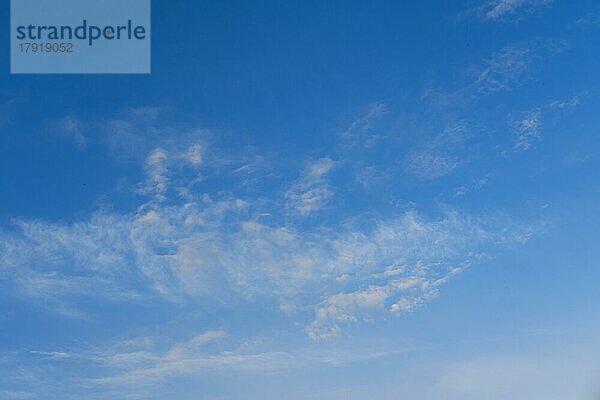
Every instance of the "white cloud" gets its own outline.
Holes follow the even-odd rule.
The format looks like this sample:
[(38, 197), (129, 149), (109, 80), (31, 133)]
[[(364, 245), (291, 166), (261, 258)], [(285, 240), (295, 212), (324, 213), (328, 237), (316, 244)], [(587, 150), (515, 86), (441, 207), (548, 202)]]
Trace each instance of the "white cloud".
[(542, 136), (542, 122), (544, 115), (556, 114), (559, 111), (563, 111), (574, 108), (580, 104), (583, 95), (577, 95), (565, 100), (554, 100), (540, 107), (534, 108), (526, 112), (522, 118), (513, 119), (509, 122), (513, 129), (514, 138), (514, 150), (518, 152), (528, 150), (534, 146), (534, 144), (540, 140)]
[(580, 18), (576, 21), (577, 25), (582, 26), (590, 26), (594, 27), (600, 25), (600, 12), (590, 12)]
[(586, 94), (578, 94), (566, 100), (555, 100), (549, 103), (546, 107), (552, 110), (559, 110), (571, 108), (578, 106), (581, 102), (582, 98)]
[(469, 66), (464, 73), (464, 77), (457, 82), (455, 90), (439, 90), (431, 89), (425, 92), (423, 97), (443, 106), (461, 104), (479, 98), (491, 95), (498, 92), (512, 90), (532, 80), (531, 71), (538, 61), (561, 52), (568, 46), (567, 42), (563, 40), (538, 39), (529, 41), (506, 46), (476, 64)]
[(422, 304), (436, 297), (441, 286), (481, 256), (474, 249), (496, 236), (482, 228), (476, 223), (452, 214), (440, 221), (425, 221), (419, 215), (409, 212), (401, 219), (381, 223), (367, 235), (356, 232), (338, 238), (332, 245), (335, 252), (329, 267), (344, 278), (337, 287), (347, 289), (326, 293), (324, 300), (315, 307), (315, 318), (308, 328), (309, 336), (314, 339), (324, 339), (337, 335), (341, 329), (341, 324), (363, 320), (387, 313), (398, 314), (414, 311)]
[(69, 357), (72, 356), (68, 353), (60, 351), (53, 351), (49, 352), (43, 351), (30, 350), (29, 353), (32, 354), (40, 356), (47, 359), (54, 360), (61, 360)]
[(538, 57), (538, 49), (528, 44), (523, 45), (516, 45), (506, 46), (489, 58), (484, 61), (481, 65), (474, 67), (472, 75), (475, 78), (471, 85), (476, 92), (483, 94), (509, 89), (518, 84), (518, 80)]
[(477, 179), (471, 179), (469, 183), (456, 188), (454, 195), (456, 197), (465, 196), (467, 193), (481, 189), (489, 184), (490, 178), (489, 174)]
[(167, 165), (168, 159), (168, 154), (164, 149), (158, 148), (150, 153), (146, 159), (145, 166), (148, 178), (147, 186), (145, 189), (145, 193), (152, 193), (157, 201), (164, 201), (169, 181)]
[(410, 173), (422, 179), (436, 179), (447, 175), (457, 168), (459, 164), (457, 160), (451, 156), (443, 154), (436, 154), (430, 151), (426, 151), (410, 155), (407, 163), (407, 168)]
[(374, 122), (380, 119), (388, 113), (388, 110), (386, 104), (382, 102), (376, 102), (370, 104), (362, 116), (353, 121), (345, 131), (341, 133), (342, 138), (348, 140), (354, 139), (362, 137), (366, 134), (369, 134), (373, 127)]
[[(94, 368), (91, 376), (84, 380), (86, 387), (92, 385), (124, 394), (132, 389), (138, 391), (144, 388), (159, 385), (170, 378), (204, 376), (208, 373), (216, 371), (226, 371), (231, 374), (249, 371), (261, 373), (276, 373), (313, 367), (316, 365), (339, 366), (362, 360), (381, 358), (420, 350), (414, 347), (365, 352), (353, 350), (322, 349), (318, 351), (310, 350), (263, 351), (264, 343), (260, 338), (241, 341), (233, 338), (224, 331), (215, 330), (202, 333), (190, 339), (177, 342), (164, 343), (159, 345), (145, 338), (136, 338), (105, 347), (92, 350), (83, 350), (75, 356), (93, 367), (102, 366), (101, 373)], [(51, 360), (58, 363), (62, 360)]]
[(66, 116), (57, 120), (57, 126), (59, 134), (66, 138), (78, 147), (83, 148), (87, 147), (87, 139), (83, 132), (83, 129), (80, 121), (72, 116)]
[(156, 202), (162, 202), (166, 200), (167, 196), (167, 191), (173, 187), (176, 189), (181, 197), (185, 197), (189, 195), (189, 187), (197, 182), (200, 178), (187, 178), (185, 182), (180, 179), (172, 180), (173, 174), (177, 178), (187, 167), (196, 172), (201, 166), (203, 162), (203, 144), (199, 142), (200, 138), (193, 138), (191, 144), (181, 149), (176, 148), (182, 146), (175, 146), (175, 148), (169, 151), (167, 149), (159, 147), (151, 150), (144, 163), (144, 167), (147, 179), (145, 184), (137, 189), (139, 193), (153, 196)]
[(554, 0), (486, 0), (485, 2), (475, 9), (470, 11), (475, 11), (484, 20), (503, 20), (509, 18), (517, 18), (523, 14), (531, 14), (541, 8), (550, 6)]
[(303, 216), (308, 215), (325, 207), (330, 200), (335, 195), (330, 186), (326, 183), (325, 178), (335, 164), (332, 159), (325, 157), (308, 164), (300, 179), (285, 193), (286, 203), (287, 207), (294, 210)]
[(465, 140), (468, 135), (469, 129), (466, 123), (460, 122), (443, 130), (443, 132), (424, 142), (425, 143), (408, 155), (405, 165), (407, 172), (418, 178), (426, 180), (431, 180), (439, 178), (449, 174), (465, 161), (460, 159), (455, 154), (457, 147)]
[(306, 178), (310, 180), (315, 180), (323, 177), (328, 174), (333, 167), (334, 163), (330, 158), (326, 157), (318, 160), (314, 162), (309, 164), (306, 170)]
[[(93, 377), (84, 381), (84, 386), (126, 395), (130, 391), (149, 389), (175, 377), (205, 377), (212, 372), (224, 371), (231, 375), (249, 371), (264, 374), (298, 371), (321, 366), (331, 369), (359, 361), (396, 357), (404, 377), (391, 393), (401, 388), (412, 397), (462, 399), (479, 399), (483, 397), (491, 399), (521, 398), (534, 399), (564, 399), (574, 394), (576, 398), (593, 399), (597, 391), (598, 364), (594, 358), (596, 345), (585, 339), (583, 345), (564, 347), (565, 336), (560, 335), (555, 345), (543, 338), (544, 333), (516, 334), (509, 337), (478, 338), (476, 344), (487, 343), (500, 350), (473, 358), (464, 355), (436, 363), (417, 363), (418, 374), (400, 362), (408, 352), (426, 352), (430, 357), (433, 351), (446, 354), (448, 348), (456, 348), (456, 343), (444, 343), (431, 347), (413, 346), (400, 349), (392, 344), (372, 347), (366, 352), (355, 349), (337, 350), (333, 347), (314, 349), (297, 349), (293, 351), (262, 351), (263, 341), (255, 338), (249, 347), (219, 330), (202, 333), (190, 339), (165, 343), (161, 346), (154, 344), (146, 345), (146, 338), (129, 340), (133, 343), (144, 343), (142, 347), (135, 345), (130, 347), (119, 344), (78, 354), (78, 358), (103, 369), (91, 368)], [(377, 293), (367, 290), (361, 298), (340, 300), (340, 303), (358, 305), (366, 309), (380, 307)], [(531, 342), (544, 351), (513, 353), (501, 351), (507, 342), (513, 343)], [(415, 366), (414, 359), (408, 365)]]
[[(2, 275), (10, 280), (23, 297), (58, 304), (68, 298), (99, 296), (114, 301), (134, 301), (139, 298), (157, 296), (179, 301), (194, 298), (230, 299), (232, 295), (240, 300), (260, 298), (271, 302), (291, 305), (299, 310), (314, 309), (315, 318), (310, 328), (311, 336), (316, 337), (345, 321), (359, 318), (365, 306), (378, 305), (375, 310), (406, 311), (433, 297), (445, 279), (476, 258), (479, 245), (489, 241), (493, 235), (480, 227), (478, 223), (452, 214), (439, 221), (428, 221), (412, 211), (401, 217), (378, 222), (373, 229), (342, 228), (301, 231), (293, 227), (268, 225), (253, 219), (238, 218), (248, 204), (235, 199), (214, 202), (206, 198), (205, 203), (187, 203), (180, 206), (159, 207), (143, 214), (129, 215), (95, 215), (90, 221), (67, 225), (32, 222), (19, 222), (20, 234), (3, 233), (0, 248)], [(375, 296), (379, 302), (370, 302)]]
[(515, 138), (514, 146), (516, 151), (524, 151), (530, 149), (536, 141), (540, 140), (541, 132), (541, 111), (536, 109), (529, 112), (527, 114), (524, 118), (513, 122)]
[(188, 150), (183, 154), (184, 159), (192, 165), (196, 166), (201, 164), (203, 160), (202, 155), (203, 150), (201, 145), (197, 143), (192, 145), (188, 148)]
[[(326, 179), (337, 164), (327, 156), (307, 164), (297, 182), (281, 196), (277, 190), (243, 198), (227, 192), (205, 193), (192, 184), (197, 181), (197, 171), (210, 156), (202, 139), (192, 134), (186, 140), (151, 149), (145, 160), (146, 180), (139, 191), (148, 197), (133, 213), (96, 213), (88, 219), (68, 224), (33, 221), (16, 221), (15, 230), (0, 232), (0, 277), (10, 283), (17, 295), (65, 314), (76, 315), (80, 312), (72, 300), (89, 297), (110, 301), (129, 301), (161, 299), (178, 302), (191, 302), (209, 298), (218, 304), (236, 301), (267, 301), (311, 321), (306, 329), (313, 338), (325, 337), (339, 331), (345, 323), (370, 319), (380, 313), (399, 313), (412, 311), (436, 296), (443, 283), (477, 258), (483, 244), (507, 240), (510, 232), (499, 234), (499, 226), (482, 227), (482, 223), (451, 212), (436, 220), (430, 220), (414, 211), (401, 214), (393, 210), (369, 215), (368, 223), (354, 224), (362, 215), (356, 212), (350, 218), (304, 226), (294, 223), (297, 215), (308, 215), (326, 206), (334, 194)], [(434, 138), (429, 151), (455, 147), (466, 135), (464, 126), (458, 125)], [(185, 197), (172, 188), (188, 188)], [(240, 163), (231, 163), (230, 169), (239, 171)]]
[(133, 385), (138, 388), (145, 385), (156, 385), (169, 378), (183, 376), (196, 376), (211, 370), (225, 369), (270, 371), (285, 368), (286, 363), (290, 364), (291, 360), (287, 354), (278, 352), (266, 353), (251, 353), (244, 351), (243, 345), (240, 351), (223, 350), (228, 347), (218, 346), (217, 350), (205, 349), (210, 344), (220, 344), (227, 336), (226, 332), (221, 330), (205, 332), (186, 341), (175, 343), (162, 351), (155, 347), (142, 349), (117, 347), (102, 350), (94, 354), (86, 354), (82, 356), (97, 364), (107, 367), (112, 373), (108, 376), (91, 379), (90, 382), (97, 385), (113, 387), (126, 387)]
[(211, 342), (219, 340), (225, 337), (226, 333), (220, 330), (221, 331), (209, 331), (195, 337), (186, 342), (174, 345), (165, 355), (165, 359), (171, 361), (184, 359), (193, 354), (204, 345)]

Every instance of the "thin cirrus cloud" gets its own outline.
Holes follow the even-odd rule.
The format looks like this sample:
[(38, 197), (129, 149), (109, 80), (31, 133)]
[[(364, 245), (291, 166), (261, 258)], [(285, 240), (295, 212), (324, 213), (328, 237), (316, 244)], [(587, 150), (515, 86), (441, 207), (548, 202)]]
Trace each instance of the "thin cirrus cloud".
[(427, 180), (433, 180), (442, 177), (451, 173), (464, 162), (457, 156), (458, 150), (461, 145), (468, 137), (470, 133), (470, 127), (465, 121), (460, 121), (447, 127), (439, 134), (427, 140), (410, 154), (408, 156), (405, 163), (405, 167), (408, 173), (420, 179)]
[(383, 102), (375, 102), (370, 104), (369, 104), (363, 114), (359, 117), (352, 121), (348, 128), (341, 132), (340, 136), (344, 145), (348, 145), (348, 143), (355, 144), (364, 144), (369, 142), (369, 138), (373, 137), (372, 130), (376, 122), (389, 113), (387, 105)]
[[(238, 199), (232, 199), (158, 208), (131, 215), (95, 215), (90, 220), (70, 225), (61, 225), (39, 222), (20, 222), (18, 234), (3, 233), (1, 251), (3, 276), (11, 281), (20, 296), (64, 309), (66, 298), (97, 297), (114, 302), (159, 298), (175, 301), (192, 302), (196, 299), (211, 298), (223, 301), (229, 296), (250, 301), (257, 298), (287, 306), (294, 304), (296, 309), (312, 308), (313, 322), (306, 328), (309, 336), (316, 339), (336, 336), (342, 324), (359, 320), (369, 313), (388, 312), (397, 313), (411, 311), (421, 303), (434, 297), (443, 283), (480, 256), (476, 244), (499, 239), (494, 234), (486, 231), (474, 222), (452, 213), (440, 221), (429, 221), (414, 212), (389, 220), (381, 220), (370, 230), (355, 229), (304, 231), (290, 227), (269, 225), (252, 218), (233, 223), (226, 222), (231, 216), (240, 214), (250, 204)], [(367, 291), (358, 288), (367, 285)]]
[[(169, 378), (185, 376), (197, 376), (210, 371), (220, 370), (253, 371), (276, 371), (288, 368), (293, 364), (297, 364), (299, 360), (293, 360), (290, 355), (282, 352), (256, 352), (246, 351), (237, 344), (227, 343), (228, 334), (221, 330), (213, 330), (204, 332), (190, 339), (172, 344), (162, 350), (152, 345), (134, 346), (117, 344), (95, 352), (81, 355), (91, 363), (106, 368), (107, 372), (104, 376), (90, 378), (89, 382), (99, 387), (107, 387), (125, 389), (130, 385), (139, 387), (156, 385)], [(206, 347), (212, 346), (217, 348), (211, 350)]]
[(471, 65), (464, 72), (464, 77), (454, 84), (454, 89), (448, 90), (429, 89), (423, 94), (423, 98), (441, 106), (448, 106), (464, 104), (492, 95), (499, 92), (513, 90), (533, 80), (532, 69), (540, 62), (564, 51), (568, 46), (568, 41), (561, 39), (534, 39), (529, 41), (507, 45), (479, 62)]
[(526, 116), (523, 118), (513, 122), (515, 141), (514, 145), (515, 151), (524, 151), (530, 149), (536, 141), (540, 140), (541, 132), (541, 110), (535, 109), (528, 112)]
[(82, 126), (80, 121), (76, 118), (72, 116), (66, 116), (61, 118), (56, 121), (57, 125), (57, 129), (67, 140), (71, 142), (75, 145), (80, 148), (86, 148), (88, 140), (84, 134), (84, 130)]
[(514, 151), (517, 152), (527, 151), (534, 147), (536, 143), (540, 141), (542, 137), (543, 118), (549, 111), (554, 114), (572, 109), (576, 107), (581, 103), (583, 95), (579, 94), (567, 99), (554, 100), (541, 107), (537, 107), (527, 111), (519, 118), (511, 118), (510, 123), (513, 130), (514, 142)]
[[(303, 321), (305, 334), (316, 341), (338, 335), (344, 326), (380, 315), (409, 313), (435, 297), (447, 281), (484, 255), (486, 246), (523, 237), (523, 227), (474, 218), (450, 210), (439, 218), (429, 218), (413, 209), (400, 213), (393, 210), (380, 210), (364, 224), (356, 212), (329, 223), (317, 222), (306, 224), (289, 222), (318, 211), (335, 198), (325, 178), (336, 165), (329, 156), (307, 163), (292, 187), (274, 187), (254, 195), (205, 191), (198, 181), (199, 173), (211, 177), (211, 149), (201, 136), (188, 135), (186, 141), (166, 142), (150, 151), (143, 162), (146, 179), (135, 188), (144, 198), (133, 212), (98, 212), (86, 219), (70, 224), (45, 222), (40, 220), (17, 220), (13, 230), (0, 232), (0, 274), (10, 285), (15, 295), (69, 316), (85, 313), (73, 300), (88, 297), (107, 302), (165, 301), (190, 304), (208, 298), (225, 307), (234, 299), (244, 302), (264, 301), (276, 305), (290, 318)], [(463, 140), (462, 130), (447, 131), (442, 142)], [(238, 165), (221, 165), (217, 168), (239, 169)]]
[(463, 17), (469, 15), (475, 15), (483, 21), (508, 21), (522, 18), (523, 16), (532, 14), (543, 8), (551, 6), (555, 0), (487, 0), (482, 3), (466, 10), (460, 13), (458, 17)]
[(326, 177), (334, 166), (334, 162), (330, 158), (325, 157), (308, 164), (300, 178), (285, 194), (286, 202), (286, 206), (294, 210), (304, 216), (321, 209), (327, 205), (327, 204), (334, 195), (332, 188), (326, 182)]
[[(47, 379), (51, 381), (54, 369), (36, 367), (41, 363), (52, 366), (58, 370), (68, 365), (86, 365), (91, 368), (70, 382), (72, 386), (81, 387), (86, 397), (97, 391), (117, 397), (127, 397), (133, 394), (139, 394), (157, 387), (174, 378), (197, 377), (221, 371), (244, 373), (278, 374), (317, 366), (338, 367), (362, 360), (379, 359), (424, 350), (420, 347), (395, 347), (382, 350), (358, 351), (335, 348), (317, 351), (304, 349), (266, 350), (262, 340), (240, 341), (224, 330), (207, 330), (181, 340), (162, 340), (152, 337), (140, 337), (117, 341), (101, 346), (76, 348), (69, 352), (48, 352), (28, 350), (13, 353), (10, 358), (18, 358), (22, 365), (27, 365), (29, 373), (20, 376), (20, 380), (31, 384)], [(59, 392), (60, 388), (47, 388), (52, 392)], [(68, 379), (63, 376), (62, 383)]]

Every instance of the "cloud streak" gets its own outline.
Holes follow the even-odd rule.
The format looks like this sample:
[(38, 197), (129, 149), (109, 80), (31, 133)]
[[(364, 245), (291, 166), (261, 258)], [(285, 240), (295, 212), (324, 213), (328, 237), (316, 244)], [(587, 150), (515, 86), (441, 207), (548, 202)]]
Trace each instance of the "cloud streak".
[(486, 0), (481, 4), (462, 13), (463, 14), (476, 14), (482, 21), (504, 21), (514, 19), (519, 19), (526, 15), (532, 14), (542, 8), (551, 6), (555, 0)]
[(330, 186), (326, 183), (325, 179), (335, 164), (330, 158), (326, 157), (318, 160), (309, 164), (306, 168), (298, 182), (293, 185), (285, 194), (286, 202), (286, 206), (304, 216), (308, 215), (325, 207), (329, 201), (334, 195), (334, 193)]
[[(224, 306), (234, 299), (245, 302), (261, 301), (277, 305), (283, 310), (302, 310), (298, 318), (305, 321), (306, 332), (313, 339), (332, 337), (340, 332), (343, 325), (385, 313), (398, 314), (412, 311), (435, 296), (445, 282), (479, 257), (485, 244), (506, 239), (498, 227), (452, 212), (438, 219), (429, 219), (414, 210), (403, 213), (387, 210), (363, 220), (360, 212), (342, 216), (330, 222), (306, 224), (294, 222), (297, 216), (307, 216), (324, 208), (333, 197), (333, 192), (326, 179), (336, 164), (330, 157), (323, 157), (307, 164), (292, 187), (282, 192), (277, 190), (252, 196), (239, 196), (226, 192), (204, 192), (198, 184), (199, 169), (206, 168), (206, 145), (194, 135), (186, 141), (151, 149), (144, 161), (146, 180), (137, 187), (145, 199), (133, 213), (98, 212), (86, 220), (70, 224), (17, 220), (13, 231), (0, 231), (0, 275), (19, 296), (68, 315), (77, 316), (80, 312), (74, 300), (89, 297), (111, 302), (162, 300), (187, 303), (208, 299)], [(436, 139), (437, 148), (462, 140), (464, 131), (453, 128)]]
[(479, 62), (468, 67), (464, 72), (464, 78), (458, 81), (454, 90), (427, 90), (422, 97), (440, 105), (448, 106), (467, 103), (477, 99), (486, 97), (501, 92), (515, 89), (533, 80), (531, 70), (541, 61), (564, 51), (568, 44), (565, 40), (549, 39), (536, 39), (530, 41), (512, 44), (504, 47)]

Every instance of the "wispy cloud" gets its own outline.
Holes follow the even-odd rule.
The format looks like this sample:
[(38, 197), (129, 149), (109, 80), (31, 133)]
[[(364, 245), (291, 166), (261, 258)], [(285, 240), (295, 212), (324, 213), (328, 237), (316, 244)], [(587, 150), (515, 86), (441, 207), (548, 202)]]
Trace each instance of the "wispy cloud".
[[(451, 210), (436, 218), (429, 218), (414, 208), (348, 209), (334, 194), (331, 173), (355, 168), (349, 163), (326, 156), (306, 162), (299, 171), (285, 170), (285, 176), (299, 176), (291, 185), (283, 180), (268, 187), (246, 188), (247, 178), (262, 180), (271, 172), (258, 166), (265, 164), (264, 158), (253, 152), (234, 161), (210, 141), (211, 133), (199, 128), (176, 134), (177, 130), (160, 124), (153, 110), (140, 109), (116, 125), (136, 136), (143, 125), (155, 136), (156, 146), (149, 148), (144, 157), (135, 156), (146, 176), (134, 188), (142, 197), (133, 211), (101, 211), (72, 224), (34, 220), (15, 220), (13, 229), (0, 231), (0, 276), (18, 296), (68, 316), (80, 317), (85, 314), (78, 299), (90, 297), (102, 302), (164, 301), (187, 304), (208, 300), (217, 307), (226, 307), (231, 301), (268, 303), (297, 321), (312, 340), (329, 338), (339, 334), (347, 325), (414, 311), (436, 297), (444, 285), (498, 243), (526, 237), (518, 227), (471, 217)], [(457, 121), (410, 152), (404, 164), (407, 173), (426, 181), (449, 174), (467, 161), (458, 154), (472, 130), (466, 121)], [(342, 140), (358, 135), (372, 135), (371, 124), (388, 110), (379, 102), (349, 128)], [(336, 217), (304, 218), (329, 208), (336, 208)], [(226, 174), (229, 191), (213, 184)], [(523, 136), (528, 126), (523, 122)], [(146, 137), (143, 148), (151, 142)]]
[[(496, 228), (482, 228), (478, 222), (451, 214), (440, 220), (430, 220), (413, 210), (400, 214), (393, 210), (381, 210), (365, 224), (353, 225), (361, 216), (360, 212), (329, 222), (304, 226), (289, 222), (291, 217), (310, 214), (324, 207), (334, 196), (326, 178), (336, 164), (330, 157), (324, 157), (306, 164), (295, 184), (282, 193), (278, 188), (248, 197), (226, 192), (206, 192), (197, 184), (199, 168), (206, 168), (207, 146), (198, 136), (190, 135), (175, 143), (162, 142), (163, 146), (150, 150), (144, 161), (146, 179), (137, 189), (145, 198), (132, 213), (100, 212), (83, 221), (67, 224), (38, 221), (15, 221), (15, 230), (0, 232), (0, 275), (11, 284), (18, 295), (75, 316), (78, 311), (71, 300), (90, 296), (108, 301), (149, 301), (156, 298), (179, 302), (207, 298), (224, 303), (234, 297), (242, 301), (261, 299), (288, 309), (302, 310), (303, 318), (313, 319), (306, 328), (312, 338), (328, 337), (339, 331), (344, 323), (363, 318), (368, 314), (409, 312), (434, 297), (444, 282), (476, 258), (482, 244), (495, 234)], [(433, 151), (463, 140), (465, 132), (457, 128), (448, 130), (434, 140)], [(237, 162), (226, 167), (235, 170), (241, 168)], [(187, 188), (185, 195), (176, 188)]]
[(156, 137), (159, 129), (156, 125), (159, 110), (155, 108), (138, 108), (129, 110), (122, 118), (111, 118), (98, 122), (98, 128), (103, 134), (105, 142), (112, 154), (126, 159), (135, 158), (143, 158), (151, 149), (150, 141), (156, 143)]
[[(63, 352), (49, 351), (24, 351), (12, 353), (10, 357), (25, 366), (44, 364), (44, 369), (30, 368), (30, 373), (25, 380), (64, 398), (89, 398), (93, 394), (101, 393), (119, 397), (125, 397), (158, 387), (171, 379), (190, 377), (202, 377), (212, 373), (224, 371), (237, 374), (246, 373), (277, 374), (319, 366), (338, 367), (361, 361), (384, 358), (423, 350), (416, 346), (403, 347), (375, 346), (369, 350), (346, 349), (333, 347), (317, 350), (310, 348), (287, 348), (283, 350), (266, 350), (262, 340), (254, 339), (250, 341), (236, 338), (223, 330), (208, 330), (183, 339), (137, 337), (100, 346), (75, 348), (68, 356), (58, 357), (52, 356)], [(79, 393), (66, 390), (62, 387), (53, 387), (51, 381), (54, 375), (50, 371), (62, 370), (73, 365), (86, 367), (75, 377), (69, 377), (69, 389), (79, 388)], [(66, 378), (62, 373), (62, 384)]]
[(1, 395), (8, 400), (15, 400), (28, 399), (33, 397), (34, 395), (33, 393), (25, 391), (16, 391), (6, 390), (2, 390), (1, 389), (0, 394)]
[(481, 4), (462, 12), (462, 15), (471, 14), (475, 14), (484, 21), (493, 21), (515, 19), (519, 19), (526, 15), (532, 14), (542, 8), (551, 6), (554, 0), (486, 0)]
[[(299, 308), (315, 307), (318, 322), (310, 328), (315, 331), (328, 324), (322, 311), (328, 304), (319, 302), (323, 296), (352, 302), (353, 288), (368, 285), (386, 296), (382, 299), (390, 310), (410, 311), (403, 298), (417, 299), (440, 285), (444, 276), (472, 258), (463, 232), (478, 233), (483, 240), (486, 234), (475, 225), (454, 217), (440, 222), (426, 222), (412, 212), (399, 219), (382, 222), (373, 230), (346, 229), (315, 231), (301, 231), (289, 226), (274, 226), (247, 219), (231, 224), (224, 222), (249, 205), (239, 199), (211, 203), (158, 208), (131, 216), (96, 215), (90, 221), (66, 226), (44, 223), (19, 223), (20, 235), (4, 233), (0, 253), (3, 267), (2, 272), (26, 298), (52, 300), (61, 305), (61, 299), (100, 296), (113, 301), (131, 301), (152, 295), (172, 299), (209, 296), (217, 299), (235, 296), (241, 299), (259, 297), (275, 302), (298, 304)], [(338, 313), (326, 312), (326, 316), (334, 322), (342, 319)], [(334, 297), (340, 293), (351, 293), (350, 297)], [(415, 286), (406, 285), (414, 278)], [(471, 238), (469, 243), (475, 247), (475, 240)]]
[(326, 206), (329, 200), (333, 197), (334, 193), (330, 186), (326, 183), (325, 178), (335, 164), (330, 158), (326, 157), (309, 163), (298, 182), (293, 185), (285, 194), (286, 202), (287, 207), (297, 211), (300, 215), (306, 215), (319, 210)]
[(84, 131), (81, 121), (76, 118), (72, 116), (65, 116), (55, 121), (56, 129), (59, 135), (63, 137), (67, 140), (71, 142), (76, 146), (80, 148), (86, 148), (88, 139), (84, 134)]
[(516, 151), (524, 151), (530, 149), (535, 142), (540, 139), (541, 133), (540, 131), (541, 127), (541, 111), (537, 109), (531, 111), (530, 110), (524, 118), (514, 121), (512, 124), (514, 128), (515, 140), (514, 146)]
[(518, 152), (529, 150), (537, 142), (541, 139), (542, 133), (542, 123), (543, 116), (549, 112), (554, 112), (563, 111), (574, 108), (580, 104), (583, 95), (576, 95), (568, 99), (558, 100), (554, 100), (541, 107), (534, 108), (526, 112), (521, 118), (511, 119), (510, 124), (512, 126), (514, 135), (514, 150)]
[(165, 201), (165, 195), (169, 182), (167, 166), (166, 166), (168, 159), (168, 154), (163, 148), (157, 148), (150, 153), (146, 159), (145, 166), (148, 178), (148, 182), (144, 192), (148, 193), (152, 193), (157, 201)]
[(413, 311), (427, 301), (435, 298), (440, 287), (451, 277), (457, 274), (481, 256), (477, 251), (478, 243), (487, 242), (494, 234), (487, 231), (476, 223), (452, 214), (442, 221), (426, 221), (416, 214), (408, 213), (401, 219), (379, 224), (375, 230), (369, 234), (354, 233), (337, 239), (332, 245), (336, 252), (331, 264), (337, 272), (340, 290), (326, 295), (325, 300), (316, 306), (315, 319), (308, 328), (309, 335), (314, 339), (322, 339), (337, 335), (342, 324), (371, 318), (385, 313), (400, 314)]
[(581, 102), (583, 97), (588, 96), (585, 94), (579, 94), (574, 96), (569, 99), (564, 99), (551, 101), (546, 107), (551, 110), (559, 110), (571, 108), (578, 106)]
[(343, 140), (351, 141), (355, 141), (359, 139), (364, 139), (366, 135), (372, 135), (372, 131), (374, 124), (389, 112), (386, 104), (382, 102), (375, 102), (368, 105), (365, 111), (349, 125), (347, 129), (343, 131), (340, 135)]
[(480, 94), (487, 94), (502, 90), (510, 89), (514, 85), (518, 84), (518, 80), (531, 65), (539, 56), (537, 48), (527, 45), (514, 45), (505, 47), (486, 60), (479, 66), (474, 66), (471, 75), (474, 79), (470, 85), (474, 91)]
[(455, 191), (454, 196), (457, 197), (463, 196), (472, 191), (478, 190), (488, 185), (490, 179), (490, 175), (487, 175), (476, 179), (472, 179), (469, 184), (458, 187)]
[(92, 361), (108, 367), (113, 372), (112, 376), (94, 379), (95, 384), (103, 385), (156, 384), (171, 377), (199, 374), (208, 369), (216, 369), (222, 367), (233, 366), (242, 367), (246, 360), (239, 355), (229, 352), (213, 354), (206, 350), (205, 346), (223, 340), (227, 334), (221, 330), (215, 330), (202, 333), (188, 340), (173, 344), (168, 348), (161, 352), (155, 349), (119, 345), (115, 348), (104, 350), (96, 354), (84, 355)]
[(405, 166), (408, 173), (420, 179), (431, 180), (439, 178), (449, 174), (454, 171), (457, 167), (466, 161), (455, 154), (458, 147), (469, 136), (469, 130), (468, 125), (464, 122), (460, 122), (446, 128), (439, 134), (425, 141), (425, 143), (411, 152), (408, 156), (405, 162)]
[(532, 80), (531, 70), (539, 61), (563, 51), (568, 45), (565, 40), (539, 39), (522, 43), (518, 43), (506, 46), (480, 62), (472, 65), (465, 71), (464, 78), (457, 82), (457, 88), (453, 90), (427, 90), (422, 98), (428, 99), (438, 104), (446, 106), (465, 103), (482, 97), (491, 95), (495, 93), (514, 89)]
[(597, 12), (592, 12), (588, 13), (576, 21), (576, 24), (583, 27), (595, 27), (600, 26), (600, 12), (596, 11)]

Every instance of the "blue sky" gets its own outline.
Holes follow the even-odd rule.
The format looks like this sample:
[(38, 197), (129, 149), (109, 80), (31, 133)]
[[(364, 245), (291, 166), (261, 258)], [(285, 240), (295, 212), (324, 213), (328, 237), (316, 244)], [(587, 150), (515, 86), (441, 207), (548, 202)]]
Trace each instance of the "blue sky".
[[(9, 75), (6, 61), (0, 75), (0, 399), (412, 399), (595, 400), (600, 393), (599, 337), (600, 182), (599, 54), (600, 9), (594, 1), (484, 0), (463, 2), (251, 1), (153, 3), (152, 75)], [(8, 30), (0, 31), (3, 54), (8, 54)], [(0, 12), (8, 20), (8, 4), (1, 5)]]

